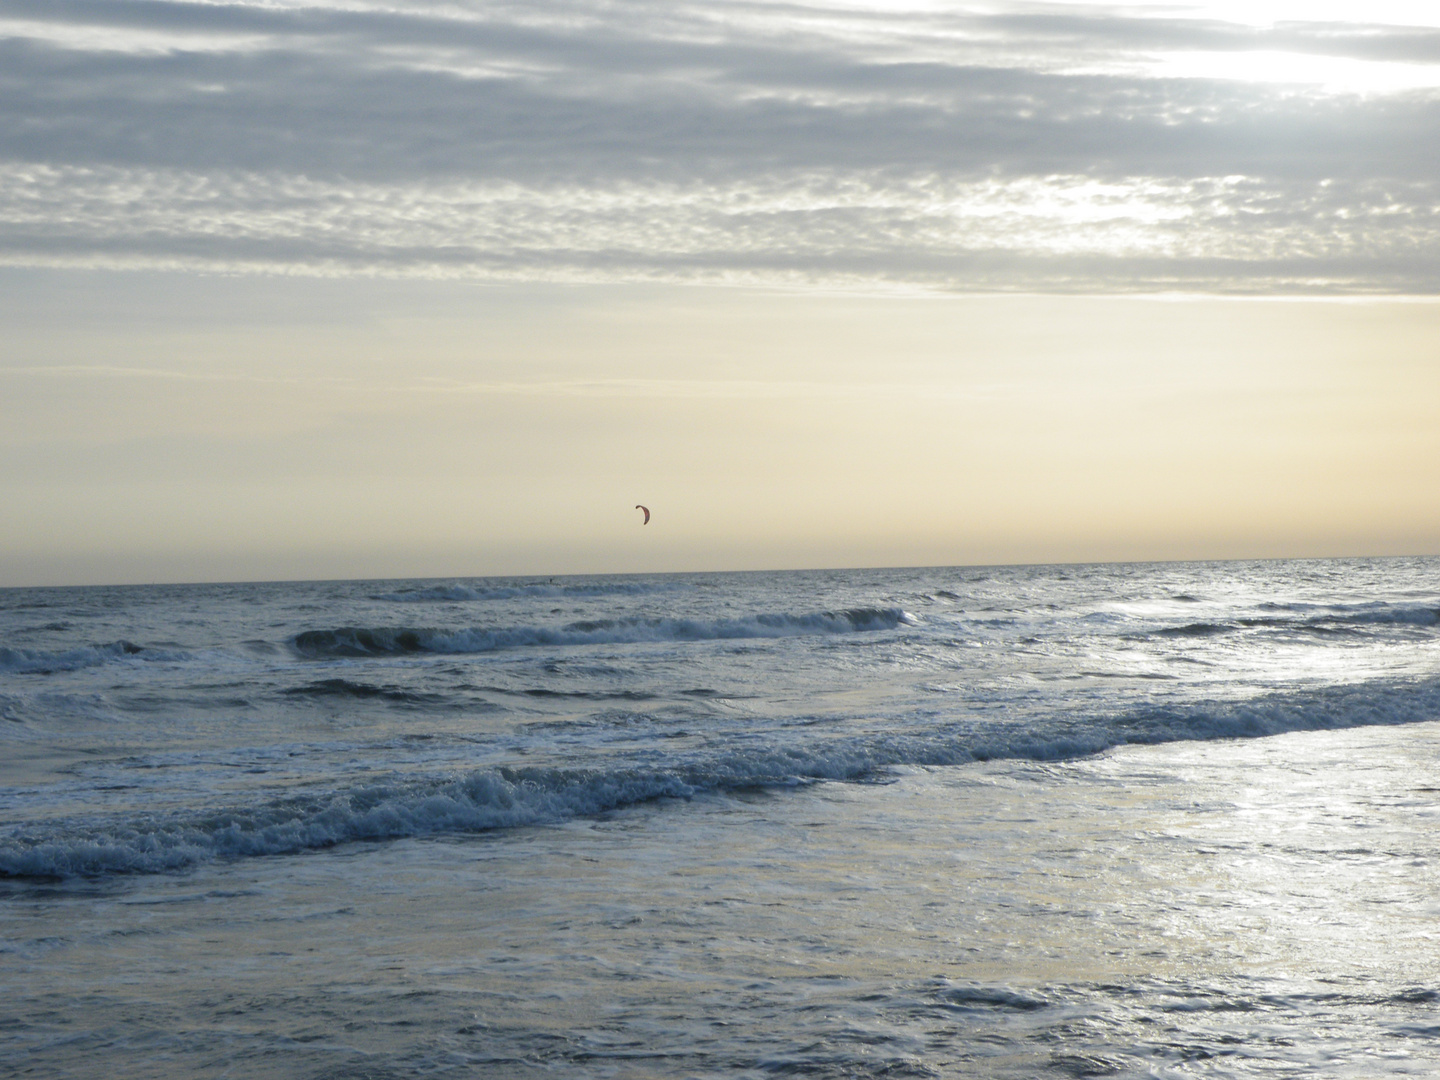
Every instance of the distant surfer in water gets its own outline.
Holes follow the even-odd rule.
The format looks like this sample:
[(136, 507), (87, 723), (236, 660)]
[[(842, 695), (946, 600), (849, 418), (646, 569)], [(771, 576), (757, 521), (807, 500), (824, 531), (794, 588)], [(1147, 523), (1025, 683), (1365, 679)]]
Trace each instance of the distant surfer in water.
[(644, 515), (644, 519), (641, 525), (648, 525), (651, 516), (648, 508), (642, 505), (637, 504), (635, 508), (643, 511)]

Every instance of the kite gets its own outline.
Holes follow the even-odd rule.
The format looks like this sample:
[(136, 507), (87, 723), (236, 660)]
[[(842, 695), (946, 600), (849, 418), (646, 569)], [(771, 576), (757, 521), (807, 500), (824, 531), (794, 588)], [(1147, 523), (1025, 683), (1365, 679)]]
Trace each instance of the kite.
[(648, 524), (651, 516), (648, 508), (642, 505), (637, 504), (635, 508), (644, 511), (644, 520), (642, 524)]

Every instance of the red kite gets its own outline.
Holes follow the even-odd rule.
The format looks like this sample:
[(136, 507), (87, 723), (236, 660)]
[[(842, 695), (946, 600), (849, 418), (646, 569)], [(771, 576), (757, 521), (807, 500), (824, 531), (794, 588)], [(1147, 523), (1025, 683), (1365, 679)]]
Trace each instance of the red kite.
[(648, 524), (651, 516), (648, 508), (642, 505), (637, 504), (635, 508), (644, 511), (644, 520), (642, 524)]

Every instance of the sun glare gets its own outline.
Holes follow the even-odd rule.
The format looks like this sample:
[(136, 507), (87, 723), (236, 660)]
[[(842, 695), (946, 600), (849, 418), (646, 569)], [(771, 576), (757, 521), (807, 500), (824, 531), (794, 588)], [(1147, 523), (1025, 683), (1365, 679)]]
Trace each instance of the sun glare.
[[(1289, 22), (1364, 25), (1440, 27), (1440, 5), (1431, 0), (1375, 0), (1362, 4), (1349, 0), (1203, 0), (1199, 2), (1164, 3), (1153, 0), (1113, 0), (1104, 3), (1093, 0), (1050, 0), (1044, 7), (1066, 6), (1152, 17), (1215, 20), (1252, 26), (1266, 26)], [(967, 10), (984, 10), (1003, 7), (1010, 10), (1019, 5), (991, 3), (958, 5)], [(890, 8), (897, 5), (880, 0), (869, 6)]]
[(1368, 61), (1349, 58), (1268, 50), (1230, 52), (1186, 51), (1159, 55), (1149, 71), (1163, 77), (1218, 79), (1279, 85), (1290, 84), (1311, 87), (1328, 92), (1367, 95), (1399, 93), (1440, 87), (1440, 65)]

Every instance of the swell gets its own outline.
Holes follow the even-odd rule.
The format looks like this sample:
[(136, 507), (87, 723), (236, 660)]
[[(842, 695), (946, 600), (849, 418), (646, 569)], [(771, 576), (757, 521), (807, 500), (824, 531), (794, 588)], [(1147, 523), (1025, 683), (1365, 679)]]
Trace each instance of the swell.
[(61, 878), (172, 871), (213, 860), (292, 853), (356, 841), (487, 831), (555, 822), (664, 798), (690, 798), (700, 793), (864, 779), (894, 766), (940, 766), (1009, 758), (1048, 761), (1072, 759), (1123, 745), (1266, 736), (1287, 732), (1412, 723), (1440, 719), (1440, 678), (1417, 682), (1377, 682), (1186, 707), (1151, 707), (1111, 716), (1057, 716), (1022, 727), (972, 724), (929, 734), (838, 738), (801, 745), (735, 748), (647, 767), (600, 765), (587, 768), (488, 768), (440, 779), (381, 782), (343, 788), (318, 796), (278, 800), (248, 807), (84, 823), (59, 821), (15, 829), (0, 839), (0, 878)]
[(808, 614), (762, 614), (736, 619), (706, 620), (667, 618), (631, 618), (587, 620), (556, 627), (469, 628), (465, 629), (343, 627), (334, 629), (302, 631), (289, 641), (299, 655), (315, 659), (435, 653), (479, 653), (516, 648), (618, 643), (673, 642), (871, 632), (915, 624), (915, 617), (898, 608), (860, 608)]
[(550, 582), (508, 585), (470, 586), (457, 584), (437, 585), (405, 589), (376, 596), (377, 600), (401, 603), (449, 603), (473, 601), (491, 601), (524, 598), (578, 598), (643, 595), (675, 591), (685, 587), (677, 583), (632, 582), (559, 583)]

